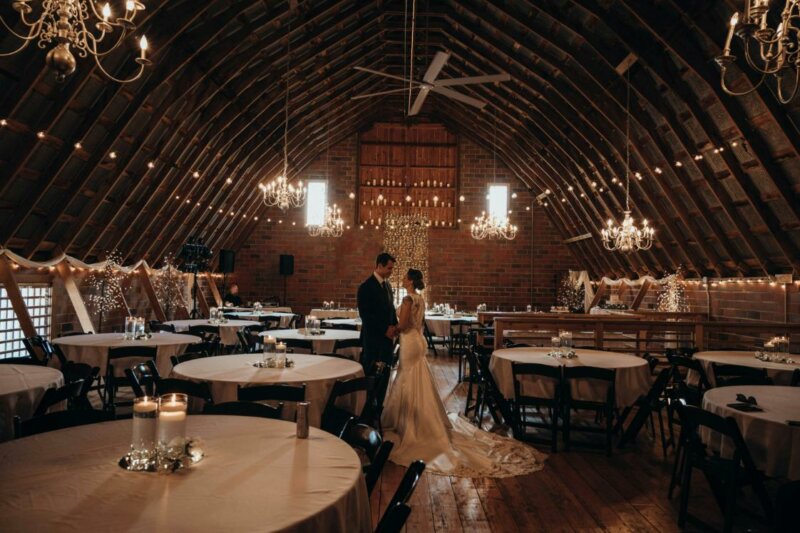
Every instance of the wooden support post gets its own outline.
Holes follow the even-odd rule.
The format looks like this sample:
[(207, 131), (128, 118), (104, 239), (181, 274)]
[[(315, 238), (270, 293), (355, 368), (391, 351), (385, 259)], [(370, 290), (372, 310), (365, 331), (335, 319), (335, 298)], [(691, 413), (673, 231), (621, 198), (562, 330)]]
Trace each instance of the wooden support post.
[(166, 315), (158, 299), (147, 269), (145, 265), (141, 264), (137, 270), (138, 270), (139, 277), (152, 308), (156, 319), (163, 322), (167, 320)]
[(494, 322), (495, 331), (494, 340), (494, 350), (503, 349), (504, 324), (504, 320), (500, 319), (500, 320), (495, 319)]
[(217, 307), (222, 307), (223, 305), (222, 297), (221, 296), (214, 280), (214, 277), (212, 273), (209, 272), (205, 274), (209, 285), (212, 296), (215, 302)]
[(90, 314), (86, 306), (72, 272), (69, 266), (63, 261), (56, 266), (56, 272), (63, 282), (65, 290), (78, 320), (79, 325), (83, 333), (93, 332), (96, 331)]
[(198, 285), (197, 298), (200, 309), (203, 316), (208, 317), (210, 316), (210, 307), (202, 291)]
[(594, 330), (595, 338), (595, 349), (599, 350), (603, 350), (604, 330), (604, 323), (598, 320), (595, 324), (595, 332)]
[(0, 259), (0, 282), (5, 288), (15, 314), (25, 337), (32, 337), (37, 335), (34, 325), (31, 319), (21, 293), (12, 269), (11, 263), (5, 256)]
[(644, 298), (648, 292), (652, 284), (649, 280), (645, 280), (637, 293), (631, 306), (631, 310), (638, 310)]
[(598, 286), (593, 298), (589, 306), (589, 309), (585, 310), (588, 312), (597, 305), (604, 294), (606, 289), (606, 284), (602, 281)]
[(699, 351), (703, 351), (705, 346), (705, 340), (704, 338), (705, 334), (704, 327), (702, 323), (695, 324), (694, 333), (694, 341), (695, 347)]

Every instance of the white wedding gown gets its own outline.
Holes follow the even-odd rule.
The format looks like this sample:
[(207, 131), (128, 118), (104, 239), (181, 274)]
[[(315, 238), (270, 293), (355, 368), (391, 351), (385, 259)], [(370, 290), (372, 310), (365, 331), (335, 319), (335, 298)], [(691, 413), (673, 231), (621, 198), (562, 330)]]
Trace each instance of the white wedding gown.
[(481, 430), (456, 414), (447, 414), (438, 392), (426, 358), (427, 344), (423, 335), (424, 299), (415, 293), (412, 297), (411, 322), (413, 327), (400, 334), (400, 350), (399, 367), (389, 387), (382, 417), (385, 439), (395, 443), (389, 460), (404, 467), (416, 460), (423, 460), (432, 473), (462, 477), (504, 477), (527, 474), (542, 469), (546, 455), (521, 442)]

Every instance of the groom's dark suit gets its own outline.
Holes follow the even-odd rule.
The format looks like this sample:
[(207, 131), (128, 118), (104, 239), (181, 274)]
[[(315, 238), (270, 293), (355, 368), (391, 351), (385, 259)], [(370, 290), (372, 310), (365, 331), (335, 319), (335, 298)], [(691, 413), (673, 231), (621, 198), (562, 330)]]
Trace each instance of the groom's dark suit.
[(380, 361), (390, 364), (392, 360), (394, 341), (386, 336), (386, 332), (389, 326), (397, 324), (396, 311), (393, 302), (393, 294), (390, 284), (386, 280), (382, 285), (373, 274), (359, 286), (357, 295), (358, 309), (362, 321), (361, 338), (363, 346), (361, 360), (365, 369), (369, 369), (375, 361)]

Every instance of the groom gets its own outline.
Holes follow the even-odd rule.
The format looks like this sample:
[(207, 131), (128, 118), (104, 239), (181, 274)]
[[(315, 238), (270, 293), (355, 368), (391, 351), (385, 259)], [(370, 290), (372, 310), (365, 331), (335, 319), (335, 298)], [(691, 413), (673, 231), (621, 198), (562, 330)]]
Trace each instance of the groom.
[(393, 352), (394, 339), (397, 335), (397, 319), (396, 312), (393, 302), (393, 292), (388, 280), (392, 273), (396, 259), (386, 252), (377, 255), (375, 270), (373, 274), (359, 286), (357, 296), (358, 308), (362, 323), (361, 335), (362, 345), (362, 364), (366, 371), (369, 371), (377, 360), (391, 365)]

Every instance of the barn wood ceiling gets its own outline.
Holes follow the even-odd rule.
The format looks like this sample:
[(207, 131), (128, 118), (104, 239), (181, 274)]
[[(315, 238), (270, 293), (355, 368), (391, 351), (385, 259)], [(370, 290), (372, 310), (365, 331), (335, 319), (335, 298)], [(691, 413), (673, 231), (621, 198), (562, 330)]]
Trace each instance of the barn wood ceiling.
[[(498, 120), (497, 153), (521, 183), (535, 194), (551, 189), (546, 212), (565, 239), (589, 232), (594, 237), (568, 244), (594, 275), (628, 275), (672, 271), (679, 265), (698, 275), (741, 276), (800, 271), (800, 140), (798, 107), (781, 107), (766, 84), (749, 97), (733, 98), (720, 91), (718, 69), (711, 58), (720, 53), (727, 20), (736, 7), (733, 1), (657, 0), (533, 0), (527, 1), (419, 0), (414, 71), (419, 79), (437, 49), (453, 54), (440, 77), (472, 76), (506, 70), (513, 79), (503, 84), (471, 86), (463, 90), (490, 103), (482, 113), (435, 94), (428, 97), (421, 120), (440, 121), (456, 132), (491, 150), (494, 116)], [(141, 28), (152, 45), (154, 65), (140, 81), (125, 86), (109, 82), (86, 60), (79, 60), (77, 72), (61, 86), (44, 66), (44, 52), (35, 47), (0, 61), (0, 117), (8, 121), (0, 132), (0, 243), (29, 257), (42, 258), (61, 251), (87, 260), (102, 256), (117, 247), (127, 261), (143, 258), (153, 263), (178, 249), (190, 235), (201, 235), (212, 248), (239, 247), (253, 229), (263, 211), (256, 183), (274, 177), (282, 167), (282, 128), (285, 82), (290, 82), (290, 172), (298, 173), (323, 152), (329, 124), (332, 143), (379, 122), (402, 117), (403, 97), (381, 97), (351, 102), (352, 95), (395, 88), (396, 84), (353, 69), (357, 65), (404, 74), (404, 1), (301, 1), (294, 10), (286, 1), (150, 1)], [(625, 68), (632, 83), (632, 170), (643, 174), (630, 185), (635, 217), (654, 221), (658, 242), (647, 252), (624, 255), (604, 251), (596, 231), (608, 217), (619, 219), (624, 203)], [(122, 77), (133, 70), (134, 40), (113, 71)], [(757, 80), (748, 72), (739, 74), (738, 89)], [(3, 51), (12, 48), (12, 40), (5, 31), (0, 39)], [(291, 39), (291, 74), (287, 77), (287, 38)], [(1, 12), (7, 21), (15, 17), (5, 2)]]

